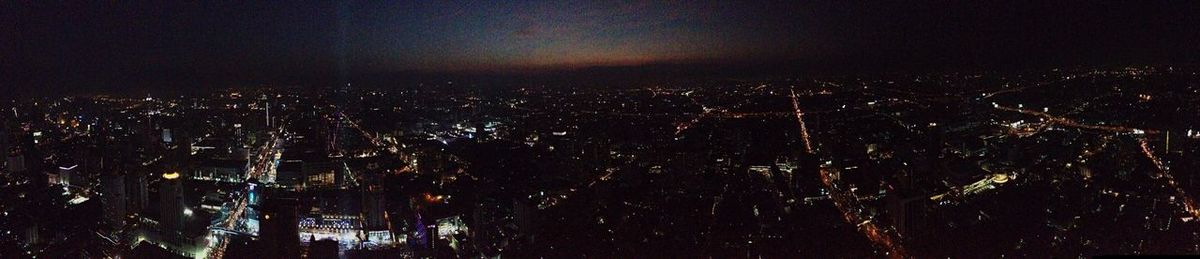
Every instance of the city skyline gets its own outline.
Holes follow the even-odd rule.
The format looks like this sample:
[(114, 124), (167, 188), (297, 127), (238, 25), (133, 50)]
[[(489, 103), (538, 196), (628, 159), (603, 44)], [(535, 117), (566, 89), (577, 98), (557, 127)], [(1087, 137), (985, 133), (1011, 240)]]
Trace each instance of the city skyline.
[(1193, 1), (1018, 2), (678, 1), (299, 1), (289, 2), (42, 3), (6, 1), (0, 8), (0, 129), (0, 258), (287, 258), (356, 259), (395, 258), (1078, 258), (1117, 255), (1200, 255), (1200, 57), (1200, 5)]

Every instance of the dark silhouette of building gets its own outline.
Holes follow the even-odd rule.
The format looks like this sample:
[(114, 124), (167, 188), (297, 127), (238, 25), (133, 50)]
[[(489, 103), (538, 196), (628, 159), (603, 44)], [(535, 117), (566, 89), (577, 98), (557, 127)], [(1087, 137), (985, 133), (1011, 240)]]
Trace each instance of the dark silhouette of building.
[(377, 174), (365, 174), (365, 184), (362, 188), (363, 194), (363, 211), (366, 230), (381, 230), (387, 228), (387, 223), (384, 216), (386, 208), (385, 197), (383, 187)]
[(6, 154), (6, 168), (10, 173), (17, 174), (25, 174), (27, 170), (25, 163), (25, 158), (20, 149), (16, 147), (5, 148)]
[(263, 249), (269, 254), (279, 256), (276, 258), (300, 258), (300, 243), (297, 212), (298, 200), (293, 198), (269, 198), (264, 201), (260, 210), (260, 239), (263, 243)]
[(49, 181), (46, 174), (45, 161), (45, 157), (37, 147), (34, 137), (27, 133), (22, 139), (21, 148), (21, 153), (24, 166), (25, 176), (33, 183), (35, 188), (39, 190), (43, 190), (49, 187)]
[(337, 241), (329, 239), (324, 239), (322, 240), (314, 240), (309, 243), (308, 252), (306, 258), (313, 259), (335, 259), (339, 258), (339, 250)]
[(508, 249), (514, 248), (513, 244), (521, 242), (531, 243), (534, 239), (533, 231), (536, 227), (535, 207), (519, 199), (506, 200), (484, 199), (472, 212), (473, 225), (470, 229), (470, 234), (476, 249), (486, 256), (495, 256)]
[(126, 205), (127, 213), (140, 213), (144, 212), (148, 205), (148, 201), (149, 197), (147, 189), (147, 173), (140, 171), (133, 171), (125, 174), (125, 193), (127, 197)]
[[(10, 137), (8, 133), (8, 129), (2, 124), (0, 124), (0, 150), (7, 160), (11, 146), (10, 145)], [(0, 118), (1, 120), (5, 118)]]
[(182, 176), (177, 172), (162, 174), (162, 180), (159, 187), (160, 215), (160, 223), (164, 232), (177, 232), (182, 231), (185, 220), (184, 209), (185, 211), (184, 197), (182, 183)]
[(115, 173), (105, 173), (100, 181), (101, 187), (101, 202), (104, 209), (103, 214), (103, 218), (106, 223), (115, 228), (119, 228), (123, 226), (124, 220), (127, 214), (127, 202), (128, 198), (126, 194), (125, 176)]
[(920, 237), (927, 235), (932, 227), (932, 218), (929, 213), (929, 209), (933, 204), (926, 195), (908, 195), (896, 194), (888, 197), (887, 202), (887, 208), (892, 221), (897, 231), (904, 240), (909, 240), (920, 239)]

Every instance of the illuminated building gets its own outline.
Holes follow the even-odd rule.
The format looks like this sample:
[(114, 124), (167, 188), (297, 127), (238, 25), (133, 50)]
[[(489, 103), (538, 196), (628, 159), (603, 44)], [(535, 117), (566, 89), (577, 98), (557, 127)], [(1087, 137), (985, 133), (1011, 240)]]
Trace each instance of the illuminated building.
[(58, 168), (58, 174), (60, 178), (61, 184), (65, 186), (85, 186), (85, 178), (78, 169), (78, 164), (72, 163), (62, 163)]
[(365, 222), (357, 215), (325, 214), (314, 214), (312, 215), (300, 215), (298, 223), (300, 236), (302, 241), (315, 240), (333, 240), (338, 242), (344, 247), (351, 247), (361, 245), (372, 247), (385, 246), (395, 242), (387, 229), (372, 231), (363, 228)]
[(164, 231), (170, 232), (173, 231), (181, 231), (184, 223), (186, 219), (184, 213), (185, 208), (184, 198), (181, 175), (177, 172), (162, 174), (162, 181), (159, 188), (160, 214), (160, 221)]
[(45, 179), (46, 179), (45, 183), (50, 186), (57, 185), (61, 185), (63, 182), (60, 172), (56, 171), (48, 171), (46, 172), (45, 173)]
[(467, 233), (469, 230), (469, 226), (463, 221), (461, 216), (456, 215), (451, 217), (441, 218), (436, 221), (438, 233), (437, 234), (438, 239), (443, 239), (450, 240), (452, 247), (456, 246), (454, 235), (462, 233)]
[(200, 180), (231, 182), (240, 182), (245, 179), (246, 173), (246, 167), (247, 161), (243, 160), (221, 159), (207, 159), (190, 175), (191, 179)]
[(408, 244), (414, 251), (419, 256), (423, 255), (426, 256), (433, 254), (436, 243), (437, 225), (435, 224), (427, 224), (420, 212), (414, 214), (413, 228), (409, 238), (407, 238)]
[(342, 186), (344, 182), (344, 163), (321, 157), (305, 159), (302, 165), (302, 173), (305, 177), (304, 185), (308, 188), (336, 188)]
[(162, 142), (168, 143), (172, 143), (173, 141), (173, 135), (171, 129), (162, 129)]

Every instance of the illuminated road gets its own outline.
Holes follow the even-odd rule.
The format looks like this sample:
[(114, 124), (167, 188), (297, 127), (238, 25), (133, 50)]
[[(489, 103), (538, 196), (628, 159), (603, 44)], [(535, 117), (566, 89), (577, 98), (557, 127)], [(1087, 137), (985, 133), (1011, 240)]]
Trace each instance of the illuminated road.
[[(220, 229), (238, 231), (243, 217), (249, 202), (249, 187), (245, 187), (237, 192), (237, 199), (231, 207), (227, 207), (228, 213), (225, 220), (210, 228), (208, 236), (210, 240), (208, 258), (222, 258), (229, 241), (229, 235)], [(254, 158), (256, 162), (248, 169), (245, 180), (253, 178), (260, 178), (264, 175), (271, 175), (276, 168), (275, 160), (276, 154), (280, 151), (281, 143), (279, 139), (287, 123), (283, 123), (285, 124), (271, 133), (271, 137), (256, 154)]]
[(1181, 197), (1181, 205), (1184, 212), (1190, 215), (1194, 218), (1200, 218), (1200, 211), (1197, 207), (1194, 199), (1190, 196), (1186, 194), (1183, 188), (1179, 186), (1173, 175), (1168, 172), (1168, 168), (1164, 165), (1160, 158), (1154, 154), (1146, 138), (1140, 138), (1139, 141), (1140, 147), (1142, 152), (1156, 167), (1158, 169), (1154, 175), (1156, 179), (1165, 179), (1167, 186), (1175, 192), (1177, 196)]
[(814, 153), (811, 143), (810, 137), (807, 129), (805, 121), (803, 119), (804, 112), (801, 109), (799, 105), (798, 98), (793, 88), (789, 89), (791, 98), (791, 101), (796, 118), (799, 124), (802, 140), (805, 147), (806, 152), (810, 154)]
[(377, 134), (373, 134), (369, 132), (364, 129), (357, 123), (344, 114), (338, 111), (338, 117), (349, 124), (351, 128), (355, 129), (360, 132), (363, 136), (367, 138), (374, 147), (381, 147), (385, 146), (384, 142), (379, 138)]
[[(829, 192), (829, 197), (835, 206), (841, 213), (845, 222), (855, 225), (858, 231), (878, 247), (884, 249), (890, 258), (908, 258), (907, 254), (903, 247), (897, 242), (898, 238), (894, 232), (883, 229), (874, 223), (872, 219), (858, 213), (866, 211), (865, 206), (859, 202), (860, 198), (856, 197), (854, 192), (843, 190), (841, 184), (837, 183), (837, 177), (832, 175), (838, 173), (824, 164), (819, 169), (821, 183)], [(804, 113), (801, 109), (794, 88), (791, 93), (793, 109), (799, 125), (799, 129), (807, 153), (814, 154), (809, 133), (803, 118)]]
[(866, 211), (864, 206), (860, 203), (858, 198), (851, 192), (847, 191), (841, 189), (841, 185), (837, 184), (832, 174), (837, 172), (823, 165), (820, 170), (820, 177), (823, 184), (829, 191), (829, 196), (837, 209), (841, 212), (844, 220), (848, 223), (856, 225), (859, 232), (861, 233), (877, 246), (887, 251), (887, 255), (891, 258), (908, 258), (907, 254), (902, 246), (897, 242), (898, 238), (893, 232), (882, 229), (869, 218), (858, 214), (857, 212)]
[(1156, 130), (1147, 130), (1121, 126), (1101, 125), (1093, 125), (1080, 123), (1072, 119), (1056, 116), (1043, 112), (1025, 109), (1007, 107), (998, 105), (994, 105), (994, 108), (1001, 110), (1016, 112), (1039, 117), (1052, 124), (1068, 127), (1105, 131), (1116, 133), (1153, 134), (1160, 133)]
[(945, 192), (930, 196), (930, 200), (937, 202), (949, 199), (961, 200), (971, 195), (975, 195), (985, 191), (997, 188), (998, 184), (1003, 184), (1011, 180), (1013, 178), (1007, 174), (1001, 173), (988, 175), (975, 182), (961, 186), (956, 186)]
[[(1200, 218), (1200, 208), (1198, 208), (1194, 199), (1187, 195), (1183, 188), (1179, 186), (1177, 182), (1159, 157), (1155, 155), (1145, 137), (1138, 138), (1140, 148), (1144, 156), (1154, 164), (1157, 170), (1154, 174), (1154, 179), (1164, 179), (1166, 186), (1174, 192), (1181, 200), (1180, 205), (1185, 213), (1195, 218)], [(1071, 119), (1052, 115), (1044, 112), (994, 105), (995, 109), (1017, 112), (1043, 118), (1046, 121), (1056, 125), (1078, 128), (1105, 131), (1116, 133), (1129, 133), (1145, 135), (1157, 134), (1161, 131), (1156, 130), (1142, 129), (1121, 126), (1105, 125), (1093, 125), (1083, 124)], [(1085, 152), (1085, 155), (1090, 155), (1092, 152)]]
[[(744, 105), (752, 103), (753, 99), (748, 99), (727, 108), (710, 108), (702, 103), (699, 99), (691, 95), (692, 91), (682, 93), (695, 105), (701, 107), (701, 113), (696, 114), (696, 117), (688, 121), (678, 123), (676, 126), (676, 135), (680, 134), (706, 118), (737, 119), (751, 117), (789, 116), (792, 112), (729, 112), (732, 110), (737, 110)], [(658, 115), (650, 114), (626, 113), (605, 113), (606, 115), (623, 116), (636, 116), (640, 117), (663, 116), (673, 117), (676, 114), (662, 114)], [(767, 87), (763, 85), (752, 90), (761, 93)], [(597, 114), (600, 112), (592, 112)]]

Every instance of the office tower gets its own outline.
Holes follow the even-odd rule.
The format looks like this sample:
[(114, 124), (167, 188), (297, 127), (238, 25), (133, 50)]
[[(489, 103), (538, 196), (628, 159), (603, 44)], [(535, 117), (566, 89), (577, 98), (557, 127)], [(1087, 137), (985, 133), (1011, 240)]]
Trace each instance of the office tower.
[(927, 211), (932, 205), (928, 197), (923, 195), (908, 196), (900, 194), (892, 194), (887, 199), (886, 207), (897, 232), (901, 238), (908, 240), (919, 238), (929, 234), (929, 231), (932, 226), (931, 215)]
[(126, 204), (128, 213), (143, 213), (147, 206), (149, 197), (148, 196), (146, 173), (135, 171), (125, 174), (125, 181), (126, 195), (128, 199)]
[(123, 226), (127, 211), (127, 199), (125, 181), (125, 176), (115, 173), (106, 173), (101, 180), (101, 200), (104, 210), (104, 221), (115, 228), (119, 228)]
[(11, 173), (19, 175), (25, 173), (27, 169), (25, 162), (24, 156), (19, 148), (12, 147), (5, 150), (7, 155), (6, 160), (6, 169)]
[[(4, 154), (7, 163), (7, 157), (8, 159), (10, 150), (11, 146), (10, 146), (8, 130), (2, 125), (0, 125), (0, 154)], [(9, 164), (8, 167), (12, 167)]]
[(387, 223), (384, 216), (386, 207), (383, 188), (378, 175), (374, 174), (368, 174), (364, 177), (366, 184), (362, 187), (363, 193), (363, 203), (364, 222), (367, 230), (379, 230), (387, 228)]
[(181, 174), (177, 172), (163, 174), (159, 189), (160, 205), (160, 224), (163, 230), (168, 232), (173, 231), (181, 231), (185, 220), (184, 212), (185, 208)]

